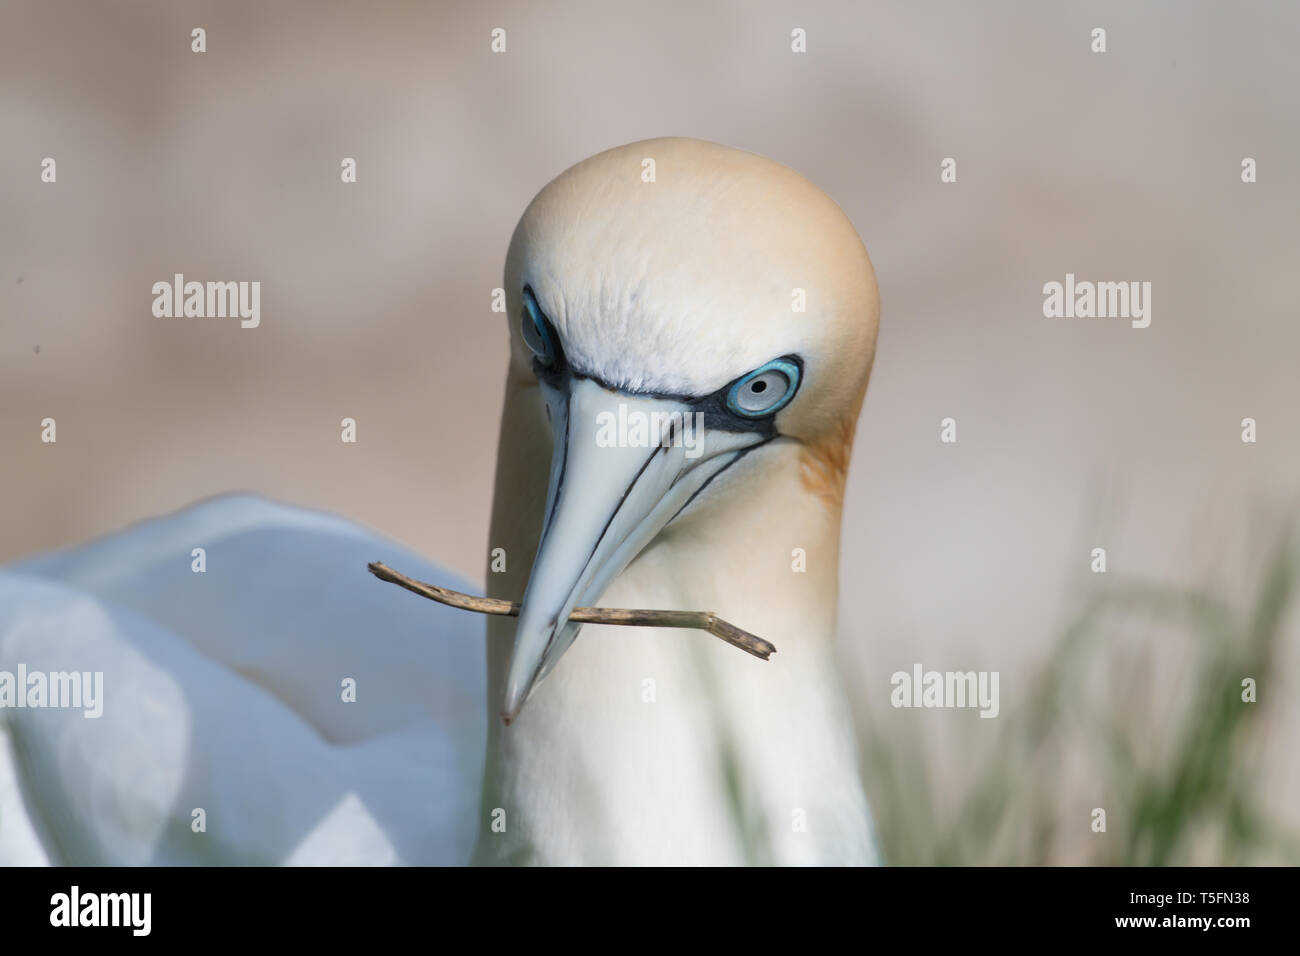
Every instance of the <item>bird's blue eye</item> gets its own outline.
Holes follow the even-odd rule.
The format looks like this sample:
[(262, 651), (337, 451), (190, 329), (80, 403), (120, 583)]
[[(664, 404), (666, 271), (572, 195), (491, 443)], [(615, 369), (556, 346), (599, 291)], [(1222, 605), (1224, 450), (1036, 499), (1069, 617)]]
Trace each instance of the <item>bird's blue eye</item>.
[(757, 418), (773, 414), (788, 403), (795, 393), (799, 380), (800, 372), (798, 364), (787, 359), (775, 359), (741, 378), (732, 386), (727, 395), (727, 407), (735, 414), (748, 418)]
[(547, 321), (530, 288), (523, 289), (524, 311), (521, 322), (521, 334), (527, 346), (544, 366), (550, 366), (555, 361), (555, 351), (551, 333)]

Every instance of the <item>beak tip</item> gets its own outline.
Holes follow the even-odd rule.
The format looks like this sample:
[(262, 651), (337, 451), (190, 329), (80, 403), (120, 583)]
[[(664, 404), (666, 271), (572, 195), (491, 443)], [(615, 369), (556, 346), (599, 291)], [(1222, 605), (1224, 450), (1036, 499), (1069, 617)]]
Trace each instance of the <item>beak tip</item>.
[(527, 693), (522, 691), (518, 684), (511, 683), (507, 690), (501, 715), (505, 725), (509, 726), (517, 717), (524, 703)]

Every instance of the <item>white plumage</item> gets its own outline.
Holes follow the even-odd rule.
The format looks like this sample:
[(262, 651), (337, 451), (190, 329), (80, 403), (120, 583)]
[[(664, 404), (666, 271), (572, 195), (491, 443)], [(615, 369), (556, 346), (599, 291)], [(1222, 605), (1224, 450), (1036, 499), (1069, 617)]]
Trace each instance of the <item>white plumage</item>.
[[(404, 593), (369, 576), (365, 563), (382, 558), (418, 576), (465, 586), (403, 548), (338, 518), (240, 495), (218, 498), (70, 551), (30, 560), (0, 571), (0, 670), (104, 672), (103, 716), (87, 720), (78, 709), (0, 709), (0, 863), (166, 864), (193, 863), (464, 863), (473, 845), (484, 730), (483, 620)], [(196, 546), (206, 549), (206, 573), (193, 573), (189, 555)], [(356, 679), (356, 703), (343, 702), (342, 680)], [(194, 809), (205, 811), (206, 833), (193, 832)]]

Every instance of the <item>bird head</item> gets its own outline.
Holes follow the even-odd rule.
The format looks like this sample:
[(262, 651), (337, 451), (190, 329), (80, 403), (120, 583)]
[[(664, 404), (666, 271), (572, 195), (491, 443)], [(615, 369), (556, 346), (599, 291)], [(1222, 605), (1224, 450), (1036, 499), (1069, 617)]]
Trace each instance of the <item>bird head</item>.
[(573, 607), (592, 605), (611, 581), (673, 521), (683, 521), (717, 495), (744, 495), (746, 477), (774, 443), (797, 443), (806, 486), (837, 508), (854, 428), (874, 354), (879, 305), (875, 278), (866, 250), (847, 216), (819, 189), (786, 167), (750, 153), (690, 139), (656, 139), (624, 146), (593, 156), (561, 174), (534, 198), (515, 230), (506, 262), (506, 292), (511, 334), (511, 376), (534, 384), (549, 419), (553, 451), (541, 537), (522, 602), (507, 679), (503, 715), (508, 722), (577, 636), (579, 625), (567, 621)]

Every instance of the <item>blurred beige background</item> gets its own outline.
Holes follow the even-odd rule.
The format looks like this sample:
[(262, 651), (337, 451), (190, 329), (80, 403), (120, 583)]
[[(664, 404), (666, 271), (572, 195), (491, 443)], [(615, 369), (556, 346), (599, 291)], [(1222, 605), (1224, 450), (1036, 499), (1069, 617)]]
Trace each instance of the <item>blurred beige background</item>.
[[(1107, 547), (1111, 572), (1210, 587), (1228, 597), (1250, 594), (1260, 537), (1293, 512), (1300, 486), (1300, 300), (1295, 267), (1300, 226), (1299, 6), (1281, 3), (583, 3), (1, 2), (0, 60), (0, 560), (78, 542), (221, 491), (243, 488), (362, 521), (481, 583), (505, 353), (504, 320), (489, 309), (512, 228), (532, 194), (568, 165), (611, 145), (668, 133), (701, 137), (762, 153), (798, 169), (839, 201), (865, 237), (884, 300), (878, 356), (855, 451), (844, 535), (845, 642), (850, 678), (879, 707), (894, 669), (999, 669), (1005, 710), (1087, 586), (1090, 548)], [(1109, 319), (1044, 319), (1041, 286), (1069, 272), (1083, 279), (1152, 281), (1153, 324), (1143, 331)], [(262, 327), (244, 331), (236, 320), (154, 318), (151, 285), (178, 271), (195, 280), (261, 280)], [(1269, 800), (1295, 822), (1297, 673), (1293, 640), (1286, 677), (1270, 686)], [(936, 735), (951, 734), (951, 715), (921, 714)], [(358, 420), (359, 444), (339, 442), (341, 418)], [(939, 443), (939, 421), (957, 419), (958, 445)], [(1090, 29), (1107, 28), (1109, 53), (1090, 53)], [(341, 158), (357, 158), (359, 183), (340, 183)], [(940, 184), (939, 162), (957, 158), (958, 183)], [(40, 420), (58, 420), (58, 444), (40, 443)], [(507, 29), (508, 53), (489, 52), (491, 28)], [(1258, 420), (1259, 444), (1242, 444), (1239, 422)], [(1258, 160), (1258, 184), (1239, 181), (1244, 156)], [(58, 184), (39, 181), (44, 156), (57, 159)], [(807, 30), (807, 54), (790, 53), (791, 28)], [(193, 27), (207, 29), (207, 53), (189, 52)]]

